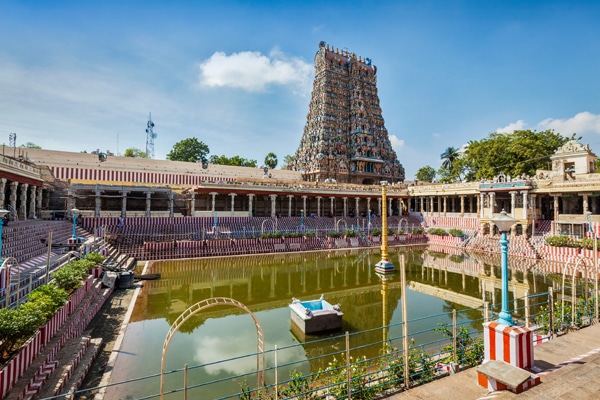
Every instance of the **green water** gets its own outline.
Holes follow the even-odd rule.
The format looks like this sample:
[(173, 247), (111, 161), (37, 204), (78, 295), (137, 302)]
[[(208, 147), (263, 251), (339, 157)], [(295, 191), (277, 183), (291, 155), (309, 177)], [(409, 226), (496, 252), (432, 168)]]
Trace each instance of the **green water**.
[[(406, 295), (410, 335), (421, 345), (434, 346), (433, 341), (440, 338), (430, 330), (440, 323), (451, 323), (451, 309), (459, 309), (459, 321), (470, 322), (473, 328), (481, 327), (482, 312), (471, 308), (485, 300), (500, 303), (499, 269), (486, 263), (491, 261), (460, 254), (450, 255), (421, 248), (410, 250), (390, 249), (390, 259), (398, 269), (403, 258), (406, 263), (407, 288), (402, 290), (399, 273), (385, 278), (385, 284), (375, 272), (375, 265), (381, 258), (378, 250), (341, 250), (321, 252), (153, 262), (145, 273), (161, 273), (161, 280), (144, 281), (112, 375), (112, 383), (160, 373), (163, 343), (171, 325), (186, 308), (210, 298), (223, 297), (237, 300), (251, 310), (262, 326), (268, 367), (275, 365), (273, 348), (278, 347), (277, 362), (280, 367), (279, 381), (287, 379), (289, 370), (296, 369), (306, 374), (326, 367), (332, 357), (316, 358), (320, 355), (344, 351), (345, 347), (343, 332), (349, 331), (351, 348), (361, 347), (352, 353), (356, 357), (375, 357), (380, 354), (384, 338), (396, 345), (402, 332), (401, 297)], [(257, 370), (257, 333), (252, 318), (237, 307), (220, 305), (205, 309), (189, 321), (174, 335), (165, 359), (166, 371), (183, 368), (186, 363), (190, 365), (189, 384), (195, 385)], [(289, 305), (293, 297), (303, 300), (317, 299), (322, 293), (331, 304), (339, 303), (344, 314), (342, 331), (318, 336), (306, 337), (291, 327)], [(109, 388), (106, 399), (136, 399), (159, 393), (160, 378), (156, 377)], [(548, 290), (544, 278), (513, 270), (509, 281), (519, 297), (525, 288), (531, 294)], [(221, 398), (240, 391), (241, 378), (190, 391), (190, 398)], [(166, 392), (183, 386), (183, 374), (167, 374)], [(459, 293), (458, 303), (436, 297), (449, 293)], [(183, 393), (165, 395), (165, 399), (183, 399)], [(515, 301), (511, 293), (511, 307), (522, 307), (522, 300)], [(266, 376), (268, 383), (273, 383), (274, 376), (271, 372)], [(247, 377), (251, 387), (255, 377)], [(226, 359), (235, 359), (226, 363), (216, 363)]]

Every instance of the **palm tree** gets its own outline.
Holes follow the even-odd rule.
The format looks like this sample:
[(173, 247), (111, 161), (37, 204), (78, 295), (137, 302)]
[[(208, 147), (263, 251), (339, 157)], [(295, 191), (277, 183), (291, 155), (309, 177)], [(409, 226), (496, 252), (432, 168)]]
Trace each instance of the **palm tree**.
[(272, 152), (271, 152), (267, 154), (264, 161), (264, 164), (271, 169), (273, 169), (277, 166), (278, 160), (276, 155)]
[(458, 151), (459, 150), (454, 147), (449, 147), (440, 155), (442, 162), (442, 167), (449, 169), (451, 168), (454, 162), (459, 156), (460, 155)]

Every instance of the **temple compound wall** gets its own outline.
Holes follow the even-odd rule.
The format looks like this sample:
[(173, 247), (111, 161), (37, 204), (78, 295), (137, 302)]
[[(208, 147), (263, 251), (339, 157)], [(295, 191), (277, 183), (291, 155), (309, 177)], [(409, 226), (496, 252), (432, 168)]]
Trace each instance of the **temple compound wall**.
[(324, 42), (320, 42), (315, 58), (315, 76), (308, 114), (303, 134), (292, 164), (292, 170), (301, 171), (305, 181), (322, 182), (334, 182), (364, 184), (377, 184), (383, 180), (393, 183), (405, 181), (404, 170), (393, 149), (385, 126), (377, 90), (377, 69), (370, 60), (344, 50), (335, 50)]

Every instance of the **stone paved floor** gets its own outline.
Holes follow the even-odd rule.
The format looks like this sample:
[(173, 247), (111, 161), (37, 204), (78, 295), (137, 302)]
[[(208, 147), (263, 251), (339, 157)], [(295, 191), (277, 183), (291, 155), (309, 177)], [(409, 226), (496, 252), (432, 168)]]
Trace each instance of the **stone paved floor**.
[(535, 366), (541, 369), (542, 383), (518, 395), (508, 391), (490, 392), (477, 385), (476, 369), (473, 368), (411, 390), (393, 395), (387, 398), (401, 400), (430, 399), (459, 400), (480, 399), (492, 400), (521, 399), (571, 399), (576, 400), (596, 399), (600, 398), (600, 323), (595, 325), (573, 332), (537, 346), (534, 350)]

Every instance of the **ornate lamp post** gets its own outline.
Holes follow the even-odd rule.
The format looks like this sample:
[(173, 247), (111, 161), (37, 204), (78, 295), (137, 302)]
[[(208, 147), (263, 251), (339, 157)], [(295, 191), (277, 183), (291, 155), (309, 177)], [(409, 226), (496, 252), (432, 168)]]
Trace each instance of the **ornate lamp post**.
[(0, 263), (2, 263), (2, 233), (3, 219), (9, 212), (9, 211), (2, 208), (1, 210), (0, 208)]
[[(395, 268), (393, 264), (389, 261), (388, 250), (387, 208), (382, 213), (382, 231), (381, 238), (382, 242), (381, 247), (381, 260), (376, 265), (376, 271), (382, 273), (393, 272)], [(382, 189), (382, 204), (386, 205), (386, 191), (388, 183), (387, 181), (382, 181), (380, 182)]]
[(72, 238), (75, 239), (77, 238), (76, 227), (77, 213), (79, 213), (79, 211), (77, 208), (73, 208), (71, 211), (72, 213), (73, 219)]
[(514, 325), (508, 306), (508, 242), (506, 234), (517, 221), (517, 220), (507, 215), (506, 211), (503, 209), (498, 217), (491, 219), (491, 220), (498, 228), (502, 234), (500, 242), (501, 250), (502, 289), (502, 308), (497, 322), (504, 325), (510, 326)]

